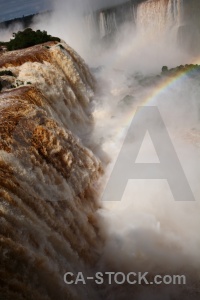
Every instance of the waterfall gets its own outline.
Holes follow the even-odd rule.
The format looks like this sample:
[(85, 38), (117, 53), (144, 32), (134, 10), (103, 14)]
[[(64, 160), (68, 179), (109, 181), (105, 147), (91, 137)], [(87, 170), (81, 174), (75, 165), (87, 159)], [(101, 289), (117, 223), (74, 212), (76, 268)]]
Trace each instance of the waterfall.
[[(74, 273), (83, 270), (87, 273), (89, 267), (94, 265), (101, 247), (101, 239), (98, 232), (95, 212), (99, 206), (93, 184), (102, 172), (100, 161), (94, 155), (90, 149), (84, 146), (84, 137), (90, 134), (92, 127), (92, 119), (89, 107), (94, 87), (94, 81), (83, 60), (66, 44), (47, 43), (47, 44), (7, 53), (0, 57), (0, 68), (4, 70), (11, 70), (14, 76), (2, 76), (1, 80), (5, 82), (0, 97), (0, 165), (1, 263), (1, 278), (0, 299), (7, 299), (51, 299), (86, 299), (83, 290), (84, 286), (68, 287), (64, 284), (63, 277), (65, 272), (70, 271)], [(89, 291), (93, 293), (93, 286)]]
[(131, 22), (134, 23), (135, 17), (135, 12), (134, 7), (131, 2), (132, 1), (129, 1), (122, 4), (117, 5), (113, 7), (110, 7), (96, 11), (91, 14), (85, 16), (87, 24), (90, 19), (94, 20), (93, 21), (89, 21), (90, 26), (89, 27), (89, 32), (94, 31), (93, 27), (94, 29), (95, 27), (95, 33), (98, 32), (99, 37), (102, 38), (115, 32), (120, 28), (120, 26), (127, 22)]
[[(198, 236), (199, 220), (193, 212), (199, 212), (195, 205), (190, 209), (185, 205), (182, 211), (180, 203), (165, 203), (165, 187), (162, 194), (158, 191), (153, 206), (141, 198), (137, 188), (130, 205), (112, 210), (103, 211), (99, 202), (99, 179), (104, 173), (103, 163), (96, 153), (109, 149), (118, 148), (118, 143), (114, 145), (119, 137), (118, 128), (127, 126), (122, 119), (132, 111), (134, 105), (143, 104), (150, 95), (156, 95), (163, 82), (164, 87), (169, 78), (165, 75), (144, 77), (135, 73), (131, 60), (137, 60), (140, 68), (151, 60), (148, 56), (151, 37), (159, 42), (161, 37), (165, 38), (165, 33), (172, 33), (183, 48), (194, 49), (200, 47), (198, 10), (200, 6), (196, 0), (179, 0), (133, 0), (120, 5), (99, 10), (87, 16), (85, 20), (91, 39), (97, 36), (103, 38), (117, 32), (127, 22), (136, 29), (136, 34), (143, 36), (138, 48), (133, 37), (128, 35), (128, 46), (123, 44), (119, 59), (106, 60), (107, 65), (101, 67), (101, 60), (97, 60), (100, 68), (94, 68), (102, 89), (97, 96), (97, 110), (92, 117), (93, 100), (96, 83), (83, 59), (65, 43), (52, 42), (16, 51), (0, 53), (0, 71), (7, 70), (13, 75), (0, 75), (0, 210), (1, 234), (0, 299), (26, 300), (30, 299), (45, 300), (128, 299), (196, 299), (190, 297), (199, 297), (199, 267)], [(83, 272), (85, 276), (94, 276), (96, 271), (109, 272), (113, 270), (117, 272), (140, 272), (149, 270), (151, 277), (157, 274), (185, 274), (188, 278), (187, 286), (176, 287), (135, 285), (112, 285), (106, 284), (98, 286), (88, 280), (86, 284), (68, 285), (64, 284), (63, 275), (67, 272)], [(193, 96), (192, 78), (187, 77), (189, 82), (183, 90), (180, 82), (169, 87), (169, 91), (164, 90), (161, 97), (163, 106), (179, 97), (177, 113), (172, 105), (166, 108), (166, 113), (173, 116), (172, 120), (177, 128), (177, 115), (184, 114), (184, 124), (188, 122), (190, 110), (198, 110), (199, 106), (185, 99), (186, 95)], [(195, 142), (199, 143), (199, 133), (192, 123), (190, 130), (194, 135), (198, 134)], [(187, 111), (182, 113), (183, 105), (182, 97), (187, 104)], [(112, 146), (103, 148), (108, 138)], [(156, 202), (161, 195), (162, 200), (156, 209)], [(97, 146), (92, 143), (92, 138), (96, 139)], [(113, 46), (110, 57), (115, 55)], [(146, 186), (142, 184), (141, 188), (146, 192)], [(126, 72), (130, 64), (131, 73)], [(147, 51), (142, 52), (145, 44)], [(98, 135), (98, 130), (103, 133)]]
[(197, 0), (185, 1), (187, 0), (182, 0), (181, 21), (178, 32), (178, 41), (181, 47), (194, 54), (194, 55), (198, 55), (199, 54), (200, 46), (200, 20), (199, 16), (200, 10), (200, 2)]
[(100, 36), (101, 38), (115, 31), (117, 28), (116, 16), (114, 12), (109, 13), (103, 12), (101, 12), (99, 18)]
[(161, 0), (159, 1), (155, 0), (151, 0), (149, 1), (145, 1), (138, 5), (137, 10), (137, 26), (138, 30), (143, 31), (148, 31), (159, 35), (170, 29), (175, 26), (178, 26), (180, 21), (181, 15), (180, 17), (181, 7), (181, 1), (177, 0)]

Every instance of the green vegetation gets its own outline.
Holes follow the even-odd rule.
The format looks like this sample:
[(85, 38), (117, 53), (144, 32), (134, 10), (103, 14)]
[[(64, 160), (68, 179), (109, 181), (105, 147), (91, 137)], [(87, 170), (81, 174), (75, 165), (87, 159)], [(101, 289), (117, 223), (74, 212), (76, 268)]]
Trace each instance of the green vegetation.
[(23, 31), (20, 31), (16, 33), (13, 33), (13, 39), (12, 39), (8, 42), (0, 42), (0, 45), (5, 46), (6, 46), (8, 51), (16, 50), (25, 48), (51, 41), (56, 41), (60, 42), (60, 39), (56, 37), (52, 37), (51, 35), (48, 35), (46, 31), (39, 31), (41, 30), (34, 31), (30, 28), (28, 28)]
[(9, 70), (2, 70), (4, 71), (0, 71), (0, 76), (14, 76), (14, 74)]
[(173, 76), (178, 74), (176, 73), (184, 73), (191, 77), (199, 76), (200, 74), (200, 65), (196, 64), (189, 64), (184, 65), (181, 65), (174, 68), (168, 69), (168, 67), (167, 66), (163, 66), (162, 69), (162, 75)]
[(168, 67), (167, 66), (163, 66), (162, 68), (162, 72), (167, 72), (168, 71)]

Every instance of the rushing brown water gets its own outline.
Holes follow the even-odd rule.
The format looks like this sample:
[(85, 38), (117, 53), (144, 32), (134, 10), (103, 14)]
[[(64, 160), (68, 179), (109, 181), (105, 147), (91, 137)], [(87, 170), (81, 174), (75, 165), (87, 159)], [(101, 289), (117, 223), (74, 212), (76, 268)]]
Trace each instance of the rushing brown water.
[[(46, 44), (23, 50), (6, 53), (0, 57), (0, 65), (2, 70), (11, 69), (15, 77), (6, 76), (1, 79), (8, 82), (0, 94), (0, 132), (1, 136), (0, 151), (0, 207), (1, 221), (0, 232), (1, 265), (0, 269), (1, 277), (0, 298), (5, 300), (10, 299), (82, 299), (81, 292), (81, 287), (71, 288), (64, 285), (63, 274), (68, 271), (80, 271), (94, 265), (97, 259), (101, 243), (96, 223), (95, 212), (99, 206), (96, 200), (93, 184), (102, 171), (99, 160), (81, 142), (73, 133), (86, 134), (86, 129), (92, 128), (92, 120), (89, 109), (94, 83), (93, 79), (84, 63), (76, 53), (65, 44)], [(15, 86), (17, 88), (10, 88), (9, 81)]]
[[(199, 203), (180, 203), (171, 199), (167, 187), (154, 185), (149, 188), (147, 183), (131, 184), (132, 192), (128, 188), (121, 203), (102, 203), (103, 208), (99, 210), (97, 182), (103, 172), (101, 162), (95, 154), (104, 150), (114, 163), (116, 148), (120, 148), (121, 135), (124, 130), (124, 119), (128, 118), (133, 107), (144, 103), (143, 99), (160, 89), (159, 82), (150, 83), (147, 77), (149, 70), (158, 73), (162, 65), (173, 66), (189, 63), (184, 57), (179, 60), (179, 50), (169, 46), (176, 40), (187, 42), (190, 23), (180, 28), (183, 15), (182, 4), (186, 1), (176, 0), (138, 1), (137, 10), (134, 14), (138, 37), (128, 35), (125, 27), (123, 35), (128, 37), (104, 52), (109, 56), (104, 59), (100, 57), (94, 59), (97, 64), (98, 92), (94, 102), (92, 102), (95, 86), (95, 82), (83, 60), (66, 43), (50, 43), (12, 52), (0, 53), (0, 70), (10, 70), (14, 76), (1, 76), (0, 81), (3, 88), (0, 94), (0, 129), (1, 133), (0, 156), (0, 206), (1, 236), (0, 299), (6, 300), (21, 299), (55, 300), (59, 299), (152, 300), (199, 300), (199, 240)], [(182, 161), (186, 162), (198, 199), (199, 191), (199, 149), (189, 149), (194, 142), (199, 146), (199, 80), (185, 77), (163, 92), (161, 97), (152, 103), (159, 106), (164, 114), (173, 136), (178, 139), (178, 150), (184, 150)], [(150, 280), (156, 275), (186, 275), (188, 285), (145, 285), (112, 284), (96, 285), (91, 283), (72, 285), (64, 284), (63, 275), (67, 272), (77, 273), (82, 271), (85, 276), (94, 276), (96, 271), (109, 272), (149, 272)], [(100, 26), (104, 33), (115, 24), (115, 14), (110, 10), (105, 19), (102, 14)], [(176, 135), (176, 128), (185, 130), (185, 125), (188, 133), (186, 141), (180, 134)], [(144, 71), (145, 76), (137, 79), (134, 73), (139, 70)], [(66, 16), (64, 11), (64, 22), (59, 22), (64, 30), (74, 26), (65, 26)], [(75, 40), (82, 42), (82, 27), (79, 36), (74, 35)], [(170, 28), (170, 43), (166, 36)], [(149, 158), (149, 145), (145, 149)], [(192, 37), (194, 43), (199, 40)], [(111, 11), (113, 18), (108, 18)], [(92, 55), (88, 49), (88, 56)], [(91, 111), (93, 105), (93, 118)], [(88, 42), (84, 36), (84, 42)]]

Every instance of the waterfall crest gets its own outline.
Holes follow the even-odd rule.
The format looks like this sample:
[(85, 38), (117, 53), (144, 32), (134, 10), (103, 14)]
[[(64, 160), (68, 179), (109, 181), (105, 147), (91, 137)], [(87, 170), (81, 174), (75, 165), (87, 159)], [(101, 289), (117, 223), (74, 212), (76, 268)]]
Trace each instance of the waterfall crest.
[(30, 48), (6, 53), (0, 57), (0, 63), (1, 69), (12, 70), (13, 76), (2, 76), (2, 81), (6, 82), (0, 95), (0, 132), (1, 136), (0, 151), (0, 172), (1, 256), (1, 283), (0, 294), (2, 299), (81, 299), (85, 297), (81, 291), (83, 287), (71, 288), (64, 285), (63, 276), (66, 271), (74, 272), (84, 270), (95, 263), (101, 245), (95, 213), (99, 205), (96, 200), (96, 192), (93, 184), (102, 172), (101, 163), (88, 148), (84, 146), (81, 137), (89, 134), (92, 128), (92, 120), (89, 108), (94, 87), (94, 81), (88, 69), (82, 59), (66, 44), (48, 43)]

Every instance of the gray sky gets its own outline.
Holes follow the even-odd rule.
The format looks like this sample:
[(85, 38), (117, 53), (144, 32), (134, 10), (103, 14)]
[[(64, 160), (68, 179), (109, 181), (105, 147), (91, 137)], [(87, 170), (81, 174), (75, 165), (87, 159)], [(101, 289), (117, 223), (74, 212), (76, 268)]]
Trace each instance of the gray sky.
[(43, 11), (50, 9), (51, 5), (51, 0), (30, 0), (32, 1), (24, 0), (0, 0), (0, 21), (8, 20), (11, 19), (21, 17), (24, 15), (28, 15)]

